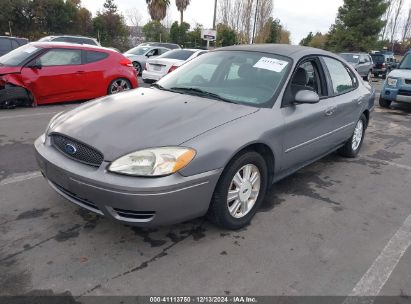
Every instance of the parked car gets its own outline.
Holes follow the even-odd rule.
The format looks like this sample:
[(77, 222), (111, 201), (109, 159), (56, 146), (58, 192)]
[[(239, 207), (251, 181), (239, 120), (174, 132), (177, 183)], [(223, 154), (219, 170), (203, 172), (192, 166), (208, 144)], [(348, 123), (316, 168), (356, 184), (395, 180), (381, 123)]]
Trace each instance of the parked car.
[(88, 37), (80, 36), (60, 35), (58, 36), (50, 36), (44, 37), (39, 40), (39, 42), (64, 42), (78, 44), (83, 44), (90, 45), (101, 46), (97, 39)]
[(134, 48), (133, 48), (124, 53), (124, 57), (125, 56), (131, 60), (134, 67), (138, 75), (140, 76), (147, 61), (150, 58), (159, 56), (169, 51), (170, 49), (162, 47), (158, 47), (154, 46), (155, 47), (147, 46), (139, 46)]
[(2, 56), (19, 47), (28, 43), (28, 39), (24, 38), (11, 37), (7, 36), (0, 36), (0, 56)]
[(365, 81), (371, 81), (373, 67), (374, 65), (373, 61), (370, 55), (365, 53), (341, 53), (340, 56), (346, 60), (349, 64), (353, 66), (356, 71), (360, 74)]
[(146, 46), (154, 47), (154, 46), (158, 47), (162, 47), (167, 48), (172, 50), (175, 49), (181, 49), (181, 47), (177, 44), (170, 43), (152, 42), (150, 42), (140, 43), (139, 47), (148, 47)]
[(215, 223), (228, 229), (239, 229), (248, 224), (259, 208), (271, 184), (336, 150), (346, 157), (355, 157), (360, 151), (374, 105), (374, 90), (369, 84), (359, 80), (359, 74), (338, 56), (322, 50), (298, 46), (280, 45), (244, 45), (224, 48), (203, 55), (164, 77), (150, 88), (141, 88), (132, 92), (98, 100), (54, 117), (46, 131), (35, 143), (36, 154), (41, 170), (55, 191), (73, 203), (91, 211), (126, 224), (141, 226), (167, 225), (206, 215)]
[(400, 102), (411, 103), (411, 52), (408, 52), (404, 57), (397, 69), (394, 70), (389, 73), (384, 84), (380, 96), (379, 102), (380, 106), (385, 108), (389, 108), (392, 102)]
[(388, 74), (394, 69), (396, 68), (398, 64), (397, 64), (396, 60), (393, 55), (387, 54), (377, 53), (373, 53), (369, 55), (373, 58), (374, 65), (372, 73), (376, 77), (382, 76), (384, 80)]
[(0, 105), (7, 107), (12, 107), (21, 102), (37, 105), (42, 104), (81, 100), (87, 100), (132, 89), (137, 87), (137, 76), (130, 60), (119, 53), (105, 48), (74, 44), (49, 43), (38, 42), (28, 44), (0, 57)]
[(142, 74), (142, 78), (144, 82), (153, 82), (157, 81), (167, 74), (173, 71), (181, 66), (182, 64), (208, 52), (209, 51), (204, 50), (194, 49), (178, 49), (176, 50), (172, 50), (162, 55), (152, 59), (150, 59), (146, 62), (145, 69)]

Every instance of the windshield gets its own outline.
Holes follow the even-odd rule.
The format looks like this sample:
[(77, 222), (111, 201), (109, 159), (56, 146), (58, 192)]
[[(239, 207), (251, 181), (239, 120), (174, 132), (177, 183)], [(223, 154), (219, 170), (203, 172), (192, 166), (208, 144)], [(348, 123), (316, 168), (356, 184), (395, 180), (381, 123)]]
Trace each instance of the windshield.
[(357, 54), (356, 54), (343, 53), (339, 55), (348, 62), (353, 63), (358, 63), (359, 61), (359, 57), (361, 57)]
[(257, 107), (270, 107), (273, 103), (273, 98), (291, 67), (291, 59), (282, 56), (271, 54), (255, 52), (235, 51), (216, 51), (201, 56), (189, 62), (163, 78), (158, 82), (156, 87), (184, 94), (194, 95), (217, 99), (224, 101), (249, 105)]
[(191, 57), (194, 53), (194, 51), (188, 50), (173, 50), (175, 51), (170, 51), (158, 57), (158, 58), (171, 59), (181, 60), (185, 61)]
[(135, 47), (137, 48), (130, 49), (130, 50), (126, 52), (126, 54), (139, 55), (144, 55), (149, 49), (150, 51), (150, 47)]
[(18, 48), (5, 55), (1, 57), (0, 58), (0, 65), (9, 66), (21, 66), (23, 63), (25, 61), (34, 54), (40, 50), (41, 49), (32, 45), (28, 44)]
[(372, 58), (374, 63), (383, 63), (385, 62), (385, 58), (384, 55), (371, 55)]
[(399, 67), (399, 69), (411, 69), (411, 54), (407, 54), (403, 59), (400, 64)]

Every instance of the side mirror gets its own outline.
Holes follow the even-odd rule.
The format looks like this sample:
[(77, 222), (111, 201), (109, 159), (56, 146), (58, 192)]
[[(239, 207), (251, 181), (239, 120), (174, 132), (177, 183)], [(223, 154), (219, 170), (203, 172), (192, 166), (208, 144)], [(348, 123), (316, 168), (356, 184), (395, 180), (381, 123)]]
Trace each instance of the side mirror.
[(295, 103), (298, 104), (315, 104), (319, 102), (320, 101), (320, 97), (319, 96), (316, 92), (308, 90), (300, 90), (302, 91), (298, 91), (295, 97)]
[(33, 62), (27, 65), (28, 68), (35, 69), (42, 69), (42, 66), (40, 62), (36, 61)]

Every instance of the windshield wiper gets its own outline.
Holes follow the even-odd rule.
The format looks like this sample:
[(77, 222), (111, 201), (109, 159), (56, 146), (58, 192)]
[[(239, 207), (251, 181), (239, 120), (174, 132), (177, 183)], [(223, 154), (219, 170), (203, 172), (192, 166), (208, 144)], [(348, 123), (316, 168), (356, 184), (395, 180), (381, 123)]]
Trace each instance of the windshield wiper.
[(160, 90), (167, 91), (172, 91), (170, 90), (165, 88), (157, 83), (154, 83), (150, 86), (152, 87)]
[(230, 103), (235, 103), (234, 101), (227, 99), (215, 93), (209, 92), (198, 88), (184, 87), (172, 87), (171, 90), (175, 92), (184, 92), (198, 96), (202, 96), (211, 98)]

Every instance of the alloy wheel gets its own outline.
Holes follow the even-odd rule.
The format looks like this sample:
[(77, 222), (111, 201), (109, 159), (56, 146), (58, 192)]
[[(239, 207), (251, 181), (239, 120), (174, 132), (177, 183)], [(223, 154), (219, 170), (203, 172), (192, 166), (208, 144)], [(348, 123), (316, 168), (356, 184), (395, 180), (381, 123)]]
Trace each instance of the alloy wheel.
[(129, 82), (123, 79), (120, 79), (113, 82), (110, 88), (110, 92), (111, 94), (115, 94), (130, 90), (131, 88)]
[(253, 208), (257, 200), (260, 193), (261, 185), (261, 174), (259, 169), (255, 165), (249, 164), (241, 168), (234, 176), (231, 182), (228, 193), (227, 200), (227, 205), (229, 212), (231, 216), (238, 219), (242, 218), (248, 214)]
[(354, 134), (352, 140), (352, 150), (355, 151), (358, 149), (362, 141), (363, 133), (364, 129), (364, 125), (362, 120), (359, 120), (354, 131)]

